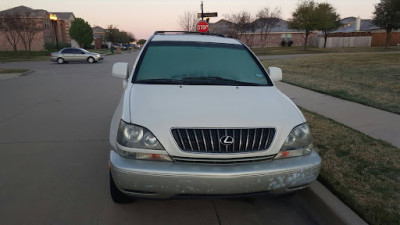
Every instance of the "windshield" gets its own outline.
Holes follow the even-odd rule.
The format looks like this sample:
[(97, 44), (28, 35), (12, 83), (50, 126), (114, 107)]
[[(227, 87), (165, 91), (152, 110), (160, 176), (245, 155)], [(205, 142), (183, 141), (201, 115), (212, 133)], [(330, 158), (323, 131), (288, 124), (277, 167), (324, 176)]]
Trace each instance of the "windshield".
[(152, 84), (168, 84), (209, 85), (224, 85), (247, 86), (269, 86), (270, 84), (263, 69), (251, 55), (249, 51), (244, 46), (240, 45), (197, 42), (183, 42), (161, 41), (155, 41), (150, 43), (144, 54), (141, 63), (139, 63), (133, 82), (137, 83)]

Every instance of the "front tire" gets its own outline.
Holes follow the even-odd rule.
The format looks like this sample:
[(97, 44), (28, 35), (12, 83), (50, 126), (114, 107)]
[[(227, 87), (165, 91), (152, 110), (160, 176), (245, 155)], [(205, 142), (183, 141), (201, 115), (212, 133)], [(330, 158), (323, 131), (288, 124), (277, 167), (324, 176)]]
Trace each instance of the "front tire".
[(62, 64), (66, 61), (62, 58), (58, 58), (57, 61), (58, 64)]
[(87, 59), (88, 63), (94, 63), (95, 61), (93, 57), (90, 57)]
[(110, 193), (110, 194), (113, 201), (114, 202), (119, 204), (123, 203), (127, 203), (132, 202), (132, 199), (127, 196), (119, 190), (115, 184), (114, 180), (113, 180), (111, 172), (109, 174)]

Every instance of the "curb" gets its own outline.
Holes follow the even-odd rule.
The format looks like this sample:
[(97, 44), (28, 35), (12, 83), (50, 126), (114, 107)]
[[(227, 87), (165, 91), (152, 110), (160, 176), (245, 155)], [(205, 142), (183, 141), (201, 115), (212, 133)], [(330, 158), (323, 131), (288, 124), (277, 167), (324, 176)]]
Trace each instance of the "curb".
[(310, 212), (318, 224), (334, 225), (338, 224), (353, 225), (369, 225), (351, 209), (346, 205), (324, 186), (318, 181), (316, 181), (311, 184), (309, 188), (302, 191), (302, 195), (298, 195), (299, 198), (301, 198), (302, 206), (306, 208), (308, 212)]

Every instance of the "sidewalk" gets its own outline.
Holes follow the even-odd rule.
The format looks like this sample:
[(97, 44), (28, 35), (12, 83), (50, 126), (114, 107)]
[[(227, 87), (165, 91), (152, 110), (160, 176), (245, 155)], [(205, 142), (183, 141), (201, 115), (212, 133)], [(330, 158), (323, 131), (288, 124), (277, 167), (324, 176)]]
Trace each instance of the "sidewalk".
[(386, 141), (399, 148), (400, 148), (400, 115), (388, 112), (337, 98), (312, 91), (292, 85), (281, 82), (275, 82), (276, 86), (296, 104), (301, 107), (337, 121), (372, 137)]

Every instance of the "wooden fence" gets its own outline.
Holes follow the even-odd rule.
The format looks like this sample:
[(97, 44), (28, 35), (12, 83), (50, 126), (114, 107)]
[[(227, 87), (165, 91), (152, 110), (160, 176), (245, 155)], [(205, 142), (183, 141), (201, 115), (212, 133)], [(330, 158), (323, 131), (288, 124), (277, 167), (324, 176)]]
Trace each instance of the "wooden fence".
[[(372, 36), (352, 36), (350, 37), (328, 37), (326, 45), (327, 48), (339, 48), (358, 47), (371, 47), (371, 44)], [(324, 38), (320, 36), (316, 37), (315, 36), (313, 42), (312, 40), (313, 46), (321, 48), (325, 47), (324, 46)]]
[[(372, 41), (371, 46), (374, 47), (382, 46), (386, 46), (386, 33), (373, 33), (372, 36)], [(396, 46), (400, 44), (400, 32), (393, 32), (390, 37), (390, 40), (389, 45), (392, 46)]]

